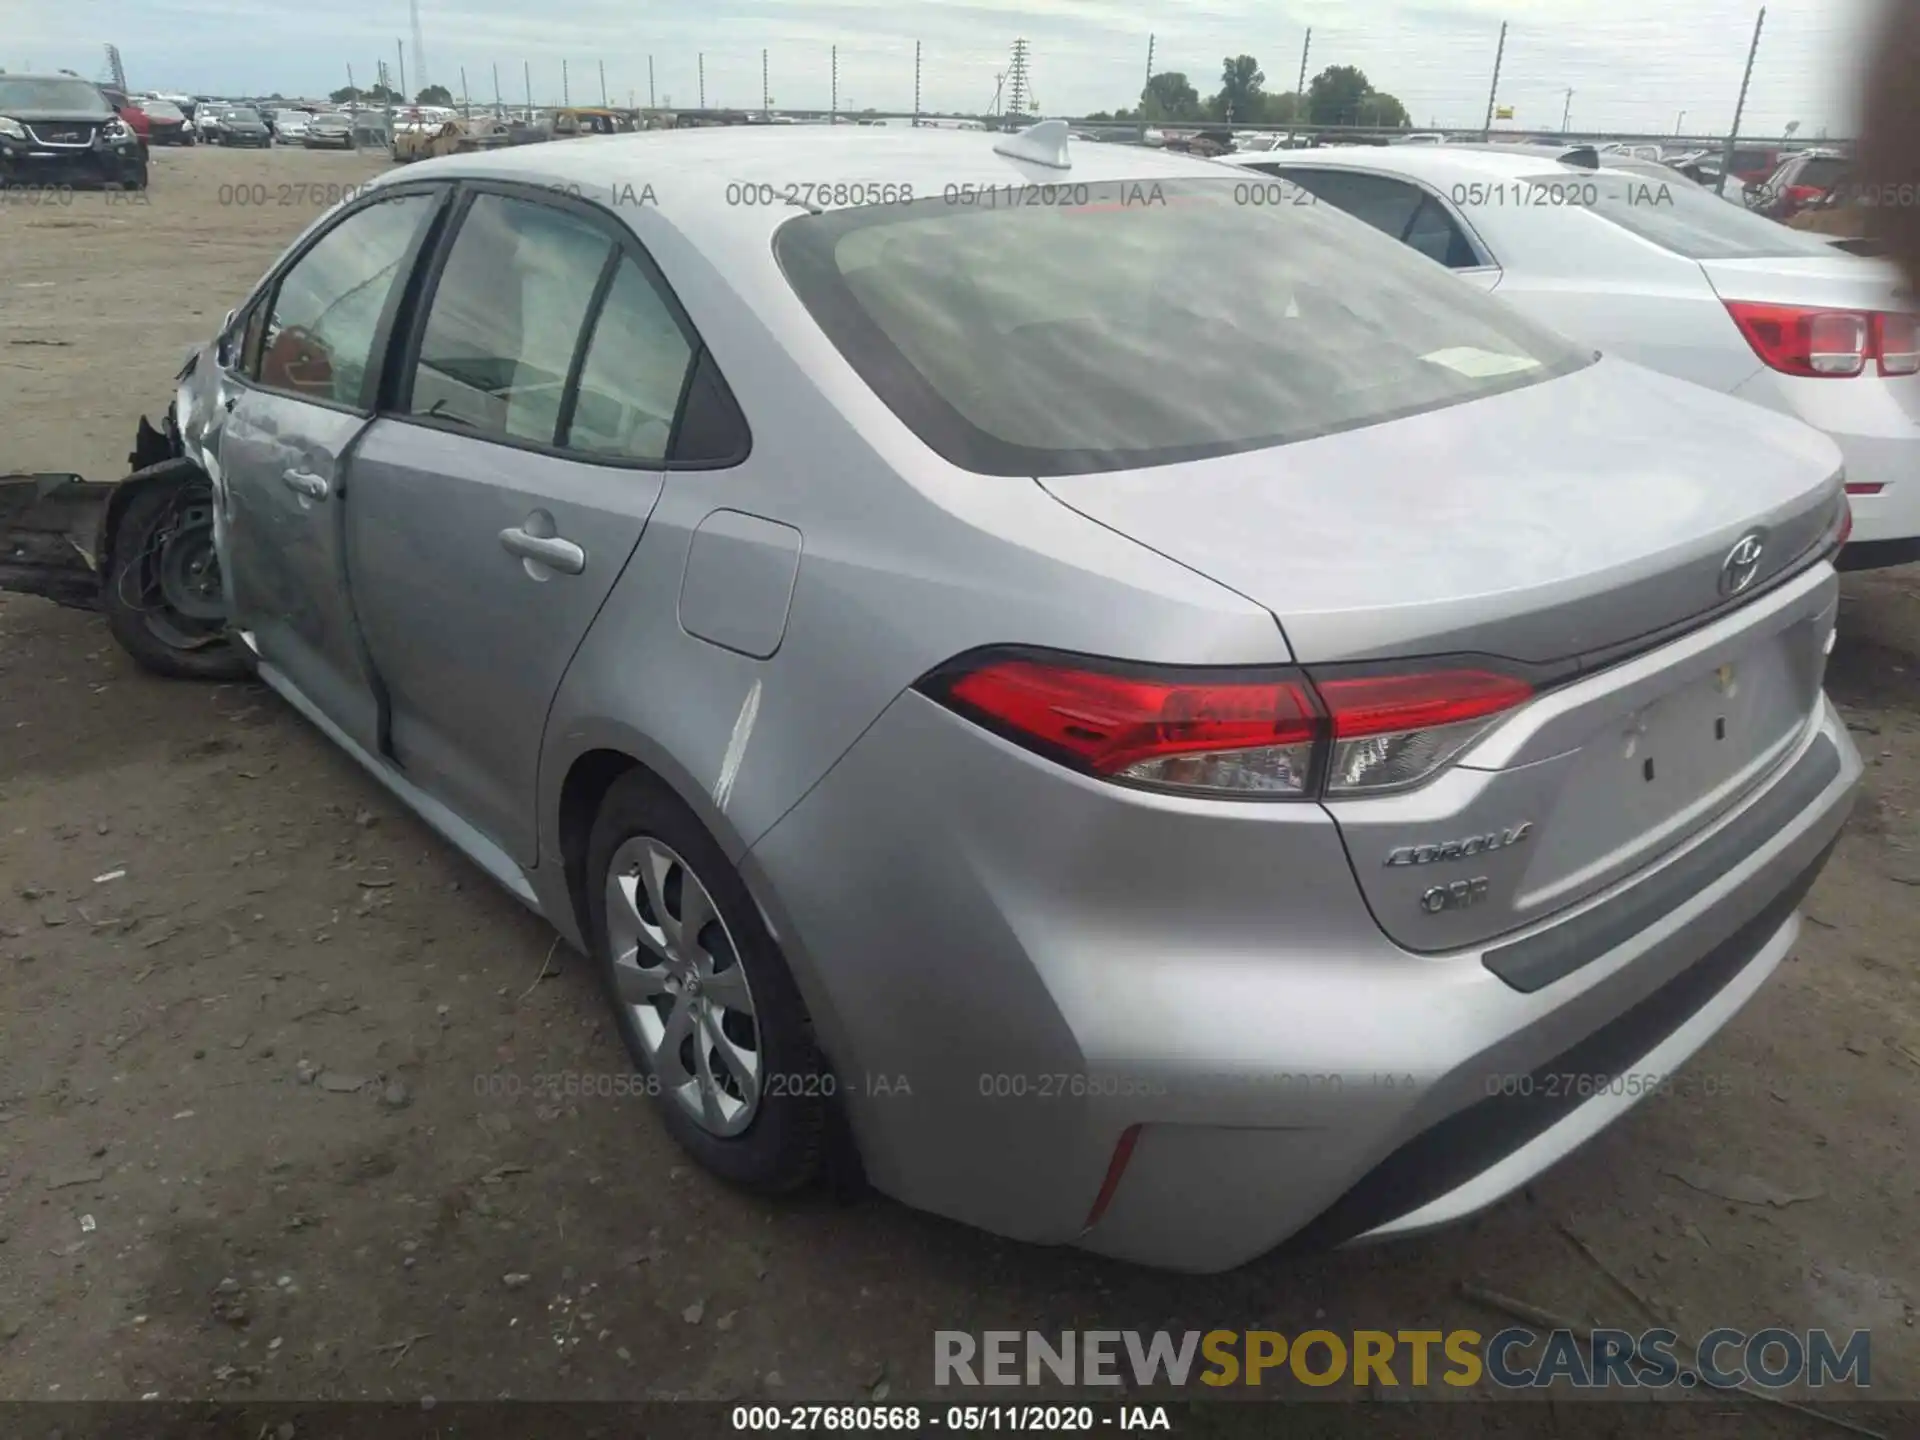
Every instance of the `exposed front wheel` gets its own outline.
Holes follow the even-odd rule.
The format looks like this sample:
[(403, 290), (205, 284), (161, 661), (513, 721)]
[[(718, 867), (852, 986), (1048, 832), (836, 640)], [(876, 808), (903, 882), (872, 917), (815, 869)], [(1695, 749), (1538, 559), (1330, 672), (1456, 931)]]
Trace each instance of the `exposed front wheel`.
[(784, 1193), (805, 1185), (820, 1173), (835, 1082), (815, 1046), (811, 1023), (797, 988), (738, 872), (687, 806), (650, 774), (636, 770), (615, 783), (604, 801), (588, 846), (590, 925), (598, 966), (624, 1042), (672, 1137), (701, 1164), (726, 1180), (763, 1192)]
[(206, 478), (184, 462), (167, 462), (181, 473), (141, 482), (138, 475), (127, 483), (141, 483), (113, 522), (103, 604), (113, 636), (146, 670), (173, 678), (228, 680), (243, 678), (251, 672), (249, 660), (228, 634), (219, 566), (213, 539), (213, 496)]

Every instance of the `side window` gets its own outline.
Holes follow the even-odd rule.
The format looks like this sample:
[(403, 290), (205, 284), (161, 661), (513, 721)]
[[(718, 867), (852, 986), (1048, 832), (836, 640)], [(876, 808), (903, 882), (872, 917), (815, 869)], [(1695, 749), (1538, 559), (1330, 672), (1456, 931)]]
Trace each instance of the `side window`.
[(623, 258), (598, 316), (581, 374), (577, 399), (564, 444), (569, 449), (593, 455), (652, 462), (664, 461), (693, 352), (691, 344), (648, 276), (632, 258)]
[(262, 386), (301, 397), (352, 407), (362, 405), (365, 381), (382, 315), (415, 239), (438, 202), (438, 196), (415, 193), (369, 205), (342, 218), (281, 277), (269, 304), (259, 308), (265, 318), (257, 378)]
[(1281, 170), (1282, 175), (1312, 193), (1319, 199), (1353, 215), (1396, 239), (1403, 239), (1424, 197), (1423, 192), (1403, 182), (1376, 175), (1299, 167), (1288, 167)]
[(1469, 241), (1438, 200), (1429, 194), (1415, 214), (1403, 238), (1408, 245), (1449, 268), (1471, 268), (1482, 264)]
[(462, 221), (431, 301), (412, 383), (409, 413), (454, 422), (485, 434), (545, 444), (555, 443), (567, 382), (591, 302), (613, 244), (599, 229), (559, 209), (492, 194), (478, 195)]

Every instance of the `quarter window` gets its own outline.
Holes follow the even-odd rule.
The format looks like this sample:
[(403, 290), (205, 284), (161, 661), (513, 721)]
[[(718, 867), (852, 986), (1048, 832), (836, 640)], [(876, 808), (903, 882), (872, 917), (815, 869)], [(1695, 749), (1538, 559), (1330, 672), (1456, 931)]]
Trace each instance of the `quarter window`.
[(592, 455), (651, 462), (664, 460), (694, 350), (653, 283), (632, 258), (623, 258), (594, 326), (565, 443), (568, 449)]
[(612, 249), (610, 239), (594, 225), (558, 209), (492, 194), (478, 195), (462, 221), (431, 303), (410, 390), (410, 414), (450, 422), (483, 434), (546, 445), (556, 443), (567, 385), (591, 303)]
[[(303, 398), (360, 408), (381, 318), (417, 236), (437, 203), (436, 196), (414, 193), (369, 205), (344, 217), (289, 268), (279, 282), (267, 314), (257, 378), (261, 385)], [(247, 356), (254, 354), (249, 336)]]

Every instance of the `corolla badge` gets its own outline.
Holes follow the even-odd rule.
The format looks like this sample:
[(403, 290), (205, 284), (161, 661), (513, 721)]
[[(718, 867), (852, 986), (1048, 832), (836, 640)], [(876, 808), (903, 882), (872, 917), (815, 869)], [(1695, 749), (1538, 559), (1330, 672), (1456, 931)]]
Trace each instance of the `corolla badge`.
[(1721, 596), (1730, 598), (1748, 589), (1760, 573), (1761, 560), (1764, 553), (1766, 534), (1765, 530), (1753, 530), (1742, 536), (1724, 559), (1720, 568), (1718, 587)]
[(1514, 826), (1490, 833), (1430, 844), (1397, 847), (1390, 852), (1384, 863), (1388, 867), (1424, 865), (1461, 859), (1517, 845), (1527, 839), (1533, 827), (1532, 821), (1524, 821)]

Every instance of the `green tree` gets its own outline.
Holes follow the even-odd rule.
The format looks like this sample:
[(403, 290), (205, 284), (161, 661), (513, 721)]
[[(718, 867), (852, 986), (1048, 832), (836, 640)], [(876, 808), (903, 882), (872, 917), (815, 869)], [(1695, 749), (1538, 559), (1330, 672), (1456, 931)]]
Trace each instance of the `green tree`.
[(414, 104), (419, 105), (450, 107), (454, 102), (454, 98), (448, 87), (436, 84), (425, 87), (418, 92)]
[(1259, 123), (1265, 98), (1261, 88), (1265, 78), (1255, 57), (1243, 54), (1224, 58), (1220, 89), (1208, 102), (1208, 109), (1214, 118), (1244, 124)]
[(1359, 125), (1400, 128), (1408, 124), (1408, 116), (1403, 104), (1395, 96), (1374, 90), (1363, 71), (1351, 66), (1333, 66), (1321, 71), (1310, 83), (1308, 95), (1308, 119), (1315, 125)]
[(363, 93), (355, 86), (345, 86), (330, 92), (328, 98), (332, 103), (341, 104), (357, 102), (363, 98)]
[(1164, 72), (1151, 76), (1142, 92), (1140, 114), (1142, 119), (1153, 122), (1201, 120), (1205, 114), (1201, 98), (1183, 72)]

